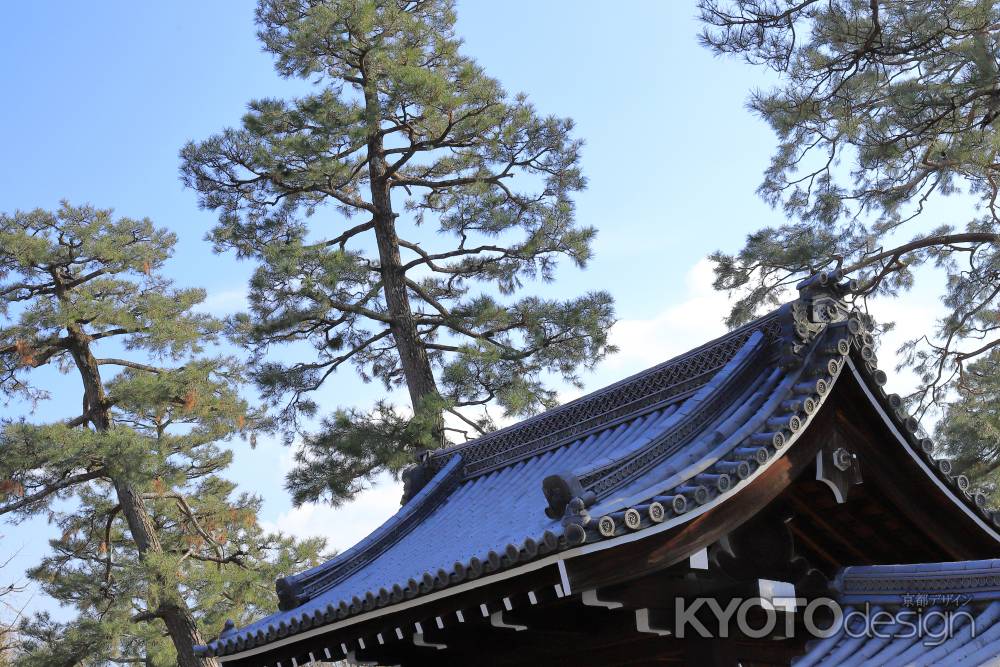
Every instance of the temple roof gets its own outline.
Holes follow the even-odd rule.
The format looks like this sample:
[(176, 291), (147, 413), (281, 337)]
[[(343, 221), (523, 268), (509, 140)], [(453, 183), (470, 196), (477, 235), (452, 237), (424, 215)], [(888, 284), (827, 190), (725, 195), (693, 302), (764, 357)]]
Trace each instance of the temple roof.
[[(855, 667), (863, 665), (897, 666), (941, 664), (972, 667), (996, 663), (1000, 652), (1000, 559), (989, 560), (907, 565), (852, 566), (844, 569), (835, 582), (845, 621), (833, 636), (810, 644), (805, 656), (794, 663), (795, 667), (809, 667), (822, 664)], [(877, 613), (882, 618), (874, 628), (864, 619), (874, 619)]]
[(736, 493), (776, 460), (805, 432), (840, 377), (852, 373), (923, 466), (985, 528), (997, 519), (985, 507), (985, 496), (971, 492), (967, 478), (953, 475), (949, 461), (935, 459), (933, 443), (920, 435), (917, 422), (903, 412), (901, 399), (882, 390), (887, 375), (877, 368), (872, 339), (860, 316), (843, 303), (851, 285), (838, 275), (820, 274), (799, 285), (800, 297), (757, 320), (689, 352), (598, 391), (477, 440), (431, 453), (407, 475), (405, 501), (398, 513), (361, 542), (324, 564), (277, 582), (281, 611), (241, 629), (230, 628), (200, 651), (212, 655), (228, 655), (262, 647), (297, 634), (380, 611), (480, 577), (530, 567), (536, 561), (589, 544), (682, 523)]

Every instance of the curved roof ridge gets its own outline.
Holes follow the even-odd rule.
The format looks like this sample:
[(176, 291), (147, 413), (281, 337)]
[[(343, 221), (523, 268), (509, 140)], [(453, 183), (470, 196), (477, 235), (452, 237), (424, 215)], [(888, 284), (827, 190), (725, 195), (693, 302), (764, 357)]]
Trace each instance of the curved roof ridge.
[[(758, 401), (754, 401), (753, 408), (747, 411), (753, 413), (720, 442), (690, 464), (674, 471), (667, 476), (621, 499), (617, 504), (624, 508), (642, 503), (657, 495), (667, 495), (667, 490), (678, 486), (704, 472), (712, 470), (715, 465), (725, 460), (733, 450), (746, 442), (749, 437), (756, 433), (771, 416), (774, 407), (782, 401), (795, 380), (789, 381), (787, 375), (781, 376), (781, 371), (771, 372), (779, 381), (774, 385), (769, 386)], [(615, 511), (613, 508), (605, 511)]]
[(756, 361), (767, 352), (764, 335), (758, 331), (754, 331), (733, 357), (705, 384), (683, 403), (671, 417), (672, 425), (652, 441), (640, 443), (636, 446), (622, 450), (619, 455), (603, 460), (593, 462), (585, 468), (573, 472), (586, 490), (593, 486), (597, 497), (604, 495), (607, 491), (618, 487), (632, 477), (642, 472), (672, 450), (658, 454), (658, 450), (670, 445), (681, 446), (686, 442), (685, 436), (699, 434), (704, 421), (712, 416), (715, 403), (728, 401), (727, 392), (746, 380)]
[[(780, 369), (777, 384), (769, 388), (756, 409), (748, 411), (747, 419), (722, 438), (715, 447), (701, 453), (696, 461), (645, 487), (631, 492), (617, 501), (618, 510), (608, 505), (602, 506), (595, 530), (605, 539), (622, 534), (628, 530), (640, 530), (672, 516), (679, 516), (722, 495), (735, 491), (758, 469), (777, 456), (802, 434), (825, 400), (844, 365), (845, 349), (835, 343), (830, 350), (826, 348), (829, 336), (841, 341), (847, 325), (847, 320), (830, 324), (803, 342), (801, 361), (794, 366)], [(707, 447), (719, 431), (715, 429), (710, 435), (706, 432), (700, 442)], [(820, 379), (802, 381), (806, 375)]]
[(452, 454), (461, 453), (464, 460), (466, 478), (480, 475), (555, 448), (593, 432), (602, 430), (655, 409), (686, 394), (696, 391), (715, 376), (754, 333), (760, 332), (770, 343), (780, 338), (782, 307), (752, 322), (680, 355), (574, 400), (479, 438), (432, 452), (427, 464), (435, 470)]

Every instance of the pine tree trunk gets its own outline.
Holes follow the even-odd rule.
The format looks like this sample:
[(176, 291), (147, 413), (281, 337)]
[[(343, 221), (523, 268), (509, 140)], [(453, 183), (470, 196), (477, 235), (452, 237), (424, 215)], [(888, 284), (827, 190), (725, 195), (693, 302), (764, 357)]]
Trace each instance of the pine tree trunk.
[[(399, 355), (401, 367), (414, 411), (427, 399), (438, 394), (435, 380), (426, 349), (420, 341), (407, 290), (395, 225), (396, 215), (392, 207), (389, 183), (385, 175), (386, 169), (382, 138), (378, 131), (378, 102), (375, 94), (366, 91), (365, 95), (371, 133), (368, 145), (368, 161), (372, 204), (375, 210), (374, 216), (375, 232), (379, 254), (383, 290), (390, 319), (390, 329)], [(439, 413), (433, 435), (437, 441), (443, 443), (443, 418)]]
[(386, 190), (384, 194), (385, 212), (376, 216), (375, 231), (379, 251), (384, 293), (391, 321), (390, 327), (399, 353), (402, 368), (414, 408), (425, 398), (437, 393), (436, 384), (426, 351), (419, 339), (403, 272), (394, 218)]
[[(98, 364), (89, 347), (89, 338), (78, 327), (72, 326), (68, 328), (71, 340), (70, 352), (80, 373), (84, 389), (83, 414), (87, 416), (97, 431), (108, 430), (111, 422)], [(177, 602), (160, 600), (155, 612), (164, 622), (177, 652), (178, 667), (218, 667), (219, 663), (213, 658), (201, 659), (194, 654), (194, 646), (203, 643), (192, 614), (182, 600)], [(123, 515), (141, 558), (148, 553), (162, 553), (162, 546), (155, 528), (142, 500), (141, 494), (128, 481), (112, 478)], [(177, 593), (175, 585), (161, 579), (158, 584), (172, 595)]]
[[(213, 658), (202, 659), (195, 655), (193, 647), (203, 642), (192, 614), (182, 600), (164, 600), (160, 599), (156, 613), (164, 622), (177, 652), (177, 662), (179, 667), (216, 667), (219, 663)], [(150, 553), (162, 553), (162, 545), (139, 493), (130, 483), (113, 480), (123, 513), (140, 555)], [(164, 591), (169, 595), (176, 595), (176, 588), (168, 581), (159, 581), (160, 586), (173, 589)]]

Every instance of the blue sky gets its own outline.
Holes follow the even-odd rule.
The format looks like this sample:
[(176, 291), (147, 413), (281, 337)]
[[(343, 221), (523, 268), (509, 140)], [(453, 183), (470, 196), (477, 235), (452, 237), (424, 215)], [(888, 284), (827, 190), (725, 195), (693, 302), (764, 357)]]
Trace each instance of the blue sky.
[[(605, 288), (615, 296), (620, 320), (613, 333), (623, 352), (584, 380), (591, 390), (686, 349), (721, 331), (726, 299), (710, 290), (711, 271), (703, 258), (715, 249), (737, 250), (745, 234), (779, 216), (753, 194), (775, 143), (770, 130), (744, 108), (748, 89), (768, 84), (762, 73), (734, 61), (717, 59), (697, 45), (693, 3), (644, 1), (629, 5), (591, 0), (478, 2), (460, 1), (458, 32), (466, 39), (466, 50), (511, 91), (525, 91), (541, 112), (572, 116), (586, 145), (582, 161), (590, 186), (577, 200), (579, 221), (599, 228), (594, 260), (585, 272), (565, 267), (555, 289), (566, 294)], [(178, 180), (178, 150), (187, 140), (200, 139), (238, 122), (250, 98), (291, 96), (305, 84), (279, 79), (255, 38), (252, 2), (77, 2), (14, 3), (4, 8), (5, 38), (0, 44), (0, 84), (6, 95), (0, 110), (0, 210), (55, 208), (61, 199), (113, 208), (122, 215), (147, 217), (179, 234), (178, 248), (166, 271), (181, 285), (207, 288), (207, 308), (222, 315), (240, 308), (251, 265), (213, 252), (203, 238), (215, 215), (197, 208), (195, 195)], [(363, 536), (398, 506), (399, 490), (388, 481), (345, 508), (309, 507), (292, 510), (281, 484), (290, 453), (277, 442), (265, 441), (253, 452), (238, 446), (232, 478), (265, 497), (264, 521), (301, 535), (325, 534), (341, 549)], [(18, 527), (0, 526), (0, 556), (21, 549), (5, 578), (31, 564), (45, 550), (49, 527), (36, 521)], [(381, 392), (345, 371), (323, 393), (324, 406), (369, 402)], [(893, 308), (916, 321), (929, 317), (932, 305), (916, 301)], [(76, 405), (79, 390), (73, 378), (61, 378), (56, 385)], [(57, 400), (36, 413), (39, 420), (64, 414)], [(29, 590), (23, 599), (32, 609), (52, 604)], [(22, 414), (21, 406), (10, 406), (0, 414)]]

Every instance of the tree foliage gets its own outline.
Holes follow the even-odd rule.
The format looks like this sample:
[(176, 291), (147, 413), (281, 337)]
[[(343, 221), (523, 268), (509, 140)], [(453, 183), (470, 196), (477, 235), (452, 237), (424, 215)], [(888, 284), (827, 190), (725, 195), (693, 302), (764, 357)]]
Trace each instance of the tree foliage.
[[(573, 195), (586, 186), (579, 166), (581, 145), (570, 119), (540, 115), (524, 95), (511, 95), (460, 50), (451, 0), (260, 0), (257, 11), (260, 38), (282, 76), (309, 79), (313, 92), (292, 100), (253, 100), (241, 125), (182, 149), (182, 179), (199, 193), (201, 205), (219, 212), (219, 223), (209, 235), (217, 250), (231, 250), (260, 264), (250, 284), (250, 312), (235, 319), (232, 332), (252, 350), (254, 377), (266, 398), (280, 406), (284, 422), (293, 427), (318, 411), (312, 395), (343, 365), (352, 365), (362, 378), (409, 390), (411, 412), (384, 403), (371, 410), (343, 410), (326, 420), (325, 429), (309, 436), (289, 485), (299, 501), (324, 495), (335, 501), (348, 497), (381, 469), (396, 472), (420, 452), (445, 442), (444, 413), (468, 436), (494, 427), (487, 405), (510, 415), (527, 415), (553, 404), (556, 395), (545, 381), (552, 376), (576, 383), (578, 368), (592, 366), (612, 350), (606, 335), (614, 316), (611, 297), (598, 290), (565, 301), (518, 294), (530, 280), (552, 281), (559, 259), (585, 266), (595, 230), (576, 224)], [(303, 342), (313, 350), (295, 363), (276, 363), (268, 353), (280, 345), (301, 351)]]
[[(243, 370), (231, 358), (206, 356), (205, 349), (220, 333), (221, 323), (193, 308), (204, 299), (203, 289), (177, 289), (159, 273), (174, 246), (174, 236), (145, 219), (114, 218), (110, 211), (64, 205), (56, 212), (38, 210), (0, 216), (0, 388), (7, 399), (54, 400), (81, 408), (71, 419), (51, 424), (11, 419), (0, 424), (0, 514), (13, 521), (43, 515), (59, 529), (59, 537), (50, 541), (50, 553), (28, 573), (46, 594), (78, 611), (75, 620), (59, 624), (43, 613), (20, 626), (24, 665), (107, 665), (142, 660), (145, 665), (208, 665), (193, 655), (192, 646), (219, 629), (228, 615), (244, 623), (260, 615), (271, 602), (273, 578), (316, 562), (322, 545), (265, 532), (257, 522), (260, 498), (239, 492), (220, 475), (232, 458), (223, 442), (267, 426), (266, 420), (238, 395)], [(35, 382), (44, 366), (79, 376), (81, 393), (70, 396), (64, 382), (51, 394)]]
[[(788, 215), (788, 223), (752, 232), (738, 254), (716, 253), (716, 288), (741, 292), (729, 322), (738, 324), (778, 298), (789, 284), (825, 265), (836, 264), (861, 278), (860, 303), (873, 295), (894, 296), (912, 287), (921, 266), (937, 267), (946, 277), (942, 300), (949, 311), (934, 330), (907, 343), (903, 359), (919, 373), (924, 385), (911, 398), (918, 413), (943, 402), (953, 390), (967, 390), (968, 364), (1000, 345), (998, 226), (997, 196), (1000, 191), (1000, 140), (997, 119), (1000, 108), (1000, 7), (987, 0), (700, 0), (704, 44), (717, 53), (733, 55), (778, 73), (777, 86), (752, 93), (748, 106), (772, 126), (779, 142), (758, 193)], [(927, 203), (953, 194), (955, 211), (968, 210), (946, 219), (927, 219)]]
[(1000, 506), (1000, 352), (994, 350), (970, 364), (966, 370), (962, 390), (958, 398), (947, 406), (944, 416), (938, 426), (936, 434), (946, 453), (954, 458), (956, 470), (979, 481), (981, 490), (989, 494), (993, 503)]

